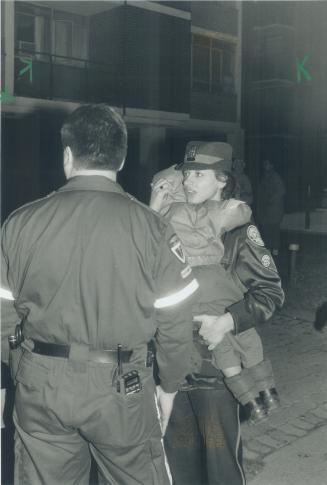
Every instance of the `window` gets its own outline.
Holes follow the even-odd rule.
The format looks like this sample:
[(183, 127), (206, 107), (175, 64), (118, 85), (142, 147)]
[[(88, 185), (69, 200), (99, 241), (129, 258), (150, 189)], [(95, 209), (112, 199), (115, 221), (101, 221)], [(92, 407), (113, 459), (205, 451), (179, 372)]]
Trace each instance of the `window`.
[(54, 52), (55, 56), (62, 56), (66, 58), (72, 56), (72, 49), (73, 27), (72, 22), (68, 21), (60, 20), (55, 20), (55, 31)]
[(220, 40), (202, 35), (194, 34), (192, 37), (192, 66), (192, 88), (197, 91), (217, 93), (221, 92), (230, 93), (234, 93), (235, 50), (235, 46), (233, 43)]
[(22, 2), (15, 3), (15, 16), (16, 48), (20, 50), (21, 54), (31, 52), (35, 53), (34, 59), (49, 62), (50, 58), (49, 54), (53, 55), (53, 62), (73, 65), (79, 67), (84, 67), (85, 64), (84, 59), (88, 59), (88, 20), (82, 16), (29, 4)]
[(35, 18), (33, 15), (22, 13), (18, 13), (16, 16), (16, 24), (15, 26), (17, 47), (26, 51), (34, 52), (35, 48)]

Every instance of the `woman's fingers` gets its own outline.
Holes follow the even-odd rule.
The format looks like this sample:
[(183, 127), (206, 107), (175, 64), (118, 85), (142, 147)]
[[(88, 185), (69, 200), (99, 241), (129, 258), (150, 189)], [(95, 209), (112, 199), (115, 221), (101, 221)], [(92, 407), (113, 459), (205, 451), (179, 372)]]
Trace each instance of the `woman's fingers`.
[(165, 190), (169, 190), (170, 186), (169, 182), (166, 182), (168, 181), (164, 179), (160, 179), (153, 184), (151, 184), (152, 190), (156, 191)]

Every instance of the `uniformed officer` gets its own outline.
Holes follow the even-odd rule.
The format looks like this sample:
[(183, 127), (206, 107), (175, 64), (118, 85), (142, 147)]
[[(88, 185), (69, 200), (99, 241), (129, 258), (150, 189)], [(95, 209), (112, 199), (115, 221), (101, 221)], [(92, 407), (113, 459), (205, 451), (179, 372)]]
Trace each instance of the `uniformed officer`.
[[(17, 433), (16, 446), (15, 484), (87, 484), (89, 479), (91, 452), (97, 463), (101, 482), (121, 485), (170, 483), (162, 443), (162, 436), (168, 421), (175, 393), (188, 371), (188, 356), (192, 339), (189, 302), (198, 284), (186, 262), (182, 247), (171, 226), (155, 213), (126, 194), (116, 182), (116, 173), (123, 167), (127, 149), (127, 133), (125, 124), (119, 115), (107, 105), (86, 105), (77, 109), (68, 118), (61, 131), (64, 150), (64, 169), (68, 183), (47, 197), (23, 206), (10, 215), (4, 225), (2, 240), (2, 283), (1, 296), (4, 303), (3, 337), (11, 336), (12, 375), (17, 383), (14, 416)], [(157, 389), (157, 407), (148, 342), (154, 337), (156, 342), (160, 384)], [(13, 336), (17, 319), (22, 321), (22, 336), (18, 327)], [(8, 355), (8, 347), (4, 344), (2, 356)]]
[[(242, 464), (242, 449), (238, 411), (238, 404), (225, 386), (221, 372), (211, 364), (211, 356), (203, 351), (200, 371), (191, 371), (176, 398), (164, 442), (175, 485), (245, 485), (245, 479)], [(221, 263), (223, 270), (215, 269), (214, 265), (194, 267), (194, 274), (199, 276), (200, 294), (197, 305), (203, 304), (201, 315), (195, 315), (194, 319), (201, 322), (200, 335), (208, 345), (209, 350), (213, 350), (223, 339), (226, 333), (239, 334), (268, 320), (283, 304), (284, 296), (279, 275), (269, 252), (265, 247), (257, 228), (251, 223), (233, 229), (223, 235), (224, 253)], [(193, 141), (188, 143), (183, 164), (179, 166), (184, 172), (183, 184), (187, 203), (199, 206), (205, 203), (230, 199), (233, 193), (235, 182), (230, 171), (231, 148), (226, 143)], [(151, 199), (152, 206), (158, 210), (165, 206), (167, 188), (160, 178), (154, 186), (154, 193)], [(263, 382), (268, 376), (269, 367), (254, 366), (252, 370), (256, 369), (255, 379), (259, 391)], [(211, 277), (215, 284), (207, 285), (210, 267), (215, 273)], [(225, 284), (224, 291), (216, 291), (214, 304), (211, 296), (213, 287), (218, 290)], [(194, 226), (199, 224), (200, 212), (195, 213)], [(239, 290), (237, 292), (228, 281), (229, 277)], [(208, 227), (207, 232), (211, 237), (212, 229)], [(210, 218), (207, 218), (207, 225), (211, 224)], [(190, 226), (189, 222), (185, 219), (186, 224)]]

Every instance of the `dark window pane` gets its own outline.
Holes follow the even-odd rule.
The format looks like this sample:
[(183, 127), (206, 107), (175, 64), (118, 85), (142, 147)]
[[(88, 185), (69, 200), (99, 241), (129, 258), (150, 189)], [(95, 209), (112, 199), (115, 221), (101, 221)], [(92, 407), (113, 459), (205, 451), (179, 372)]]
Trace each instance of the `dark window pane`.
[(204, 82), (209, 84), (210, 79), (209, 72), (209, 64), (210, 54), (209, 49), (201, 47), (194, 46), (193, 51), (193, 80)]
[(30, 42), (33, 43), (34, 41), (34, 35), (35, 31), (34, 26), (34, 16), (17, 13), (16, 16), (16, 37), (18, 41)]
[(212, 43), (212, 47), (215, 48), (220, 49), (224, 48), (224, 42), (220, 41), (222, 40), (213, 39)]
[(207, 37), (202, 35), (198, 35), (194, 34), (193, 37), (193, 44), (196, 45), (206, 47), (210, 47), (210, 37)]
[(223, 76), (227, 76), (234, 77), (234, 53), (230, 50), (225, 50), (223, 53)]
[(222, 52), (217, 50), (213, 50), (212, 53), (212, 82), (218, 84), (216, 83), (221, 83), (222, 73)]
[(59, 56), (70, 57), (72, 56), (72, 23), (67, 21), (55, 20), (55, 55)]

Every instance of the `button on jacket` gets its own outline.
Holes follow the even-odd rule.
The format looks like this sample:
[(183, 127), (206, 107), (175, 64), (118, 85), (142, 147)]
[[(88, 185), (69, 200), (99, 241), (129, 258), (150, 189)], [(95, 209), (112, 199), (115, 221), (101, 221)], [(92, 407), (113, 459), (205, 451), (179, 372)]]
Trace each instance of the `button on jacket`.
[[(91, 350), (116, 349), (119, 343), (126, 349), (132, 349), (147, 342), (156, 334), (158, 349), (158, 360), (162, 387), (168, 392), (175, 391), (187, 372), (187, 357), (191, 338), (190, 312), (175, 303), (182, 303), (197, 287), (197, 283), (186, 263), (184, 254), (171, 226), (150, 209), (126, 194), (118, 184), (102, 176), (80, 176), (70, 179), (66, 185), (43, 199), (30, 203), (15, 211), (4, 224), (2, 243), (2, 257), (3, 291), (13, 295), (15, 308), (20, 318), (24, 318), (24, 337), (59, 344), (86, 344)], [(4, 338), (13, 331), (13, 319), (8, 317), (3, 323)]]

